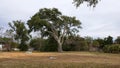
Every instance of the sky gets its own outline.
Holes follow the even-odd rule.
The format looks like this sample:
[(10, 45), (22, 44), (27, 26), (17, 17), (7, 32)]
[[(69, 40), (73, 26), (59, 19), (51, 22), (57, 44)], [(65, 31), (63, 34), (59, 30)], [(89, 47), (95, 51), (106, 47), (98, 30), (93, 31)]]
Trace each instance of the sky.
[(82, 29), (80, 29), (79, 35), (83, 37), (86, 36), (90, 36), (94, 38), (101, 37), (101, 38), (109, 36), (109, 35), (115, 38), (118, 36), (120, 36), (120, 4), (120, 0), (101, 0), (97, 5), (95, 8), (89, 7), (88, 8), (86, 3), (83, 4), (78, 8), (75, 7), (73, 3), (72, 5), (73, 0), (0, 0), (0, 27), (4, 27), (4, 29), (7, 29), (8, 27), (8, 22), (11, 22), (17, 20), (21, 20), (25, 22), (31, 18), (29, 17), (31, 17), (42, 8), (58, 8), (63, 14), (64, 15), (70, 16), (74, 16), (82, 22)]

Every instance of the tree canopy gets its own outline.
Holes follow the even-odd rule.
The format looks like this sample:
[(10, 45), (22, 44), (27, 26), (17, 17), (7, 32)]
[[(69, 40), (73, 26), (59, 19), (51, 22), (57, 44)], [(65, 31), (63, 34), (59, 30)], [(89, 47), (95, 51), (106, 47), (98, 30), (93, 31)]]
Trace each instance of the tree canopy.
[(30, 31), (40, 31), (42, 36), (42, 37), (47, 36), (51, 36), (57, 41), (58, 45), (58, 51), (61, 52), (62, 52), (62, 45), (64, 41), (64, 37), (69, 35), (73, 35), (77, 33), (78, 32), (79, 32), (78, 28), (81, 28), (81, 22), (74, 17), (71, 17), (63, 15), (62, 14), (58, 9), (54, 8), (53, 9), (43, 8), (45, 9), (40, 9), (39, 12), (37, 12), (34, 16), (33, 15), (29, 21), (28, 19), (28, 23), (27, 23), (29, 27)]

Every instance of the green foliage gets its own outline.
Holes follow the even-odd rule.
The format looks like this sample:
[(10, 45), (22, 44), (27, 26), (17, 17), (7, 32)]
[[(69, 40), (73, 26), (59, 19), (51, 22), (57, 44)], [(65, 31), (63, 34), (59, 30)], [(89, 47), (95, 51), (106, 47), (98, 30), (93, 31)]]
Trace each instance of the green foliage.
[(109, 53), (120, 53), (120, 45), (118, 44), (114, 44), (110, 45), (107, 45), (103, 48), (104, 52)]
[[(53, 22), (54, 20), (58, 20), (57, 17), (59, 17), (61, 14), (61, 12), (57, 11), (59, 10), (55, 8), (51, 9), (43, 8), (45, 9), (40, 9), (39, 12), (37, 12), (29, 21), (28, 19), (28, 23), (27, 23), (30, 29), (31, 32), (32, 30), (35, 31), (41, 31), (41, 33), (43, 36), (45, 32), (46, 33), (48, 29), (50, 31), (51, 30), (50, 27), (51, 26), (49, 21)], [(54, 23), (56, 23), (55, 21)], [(43, 33), (43, 31), (44, 31), (44, 32)]]
[(11, 38), (3, 37), (4, 38), (0, 38), (0, 41), (7, 43), (9, 43), (11, 40)]
[(68, 37), (70, 38), (66, 40), (64, 44), (63, 49), (66, 51), (88, 51), (89, 47), (87, 43), (84, 38), (77, 36), (70, 36), (72, 37)]
[(99, 47), (100, 45), (98, 41), (97, 40), (93, 40), (92, 44), (90, 45), (89, 46), (89, 51), (95, 51), (93, 52), (98, 51), (100, 50)]
[(20, 21), (14, 21), (11, 23), (9, 23), (9, 25), (11, 28), (11, 29), (15, 34), (14, 35), (14, 39), (17, 40), (20, 46), (19, 45), (20, 50), (27, 50), (28, 46), (27, 48), (26, 42), (29, 40), (30, 36), (29, 36), (27, 28), (25, 26), (24, 22)]
[(30, 47), (34, 48), (34, 50), (39, 51), (41, 50), (39, 49), (43, 49), (40, 47), (45, 46), (45, 40), (40, 38), (35, 38), (37, 39), (32, 39), (30, 42)]
[(89, 49), (89, 47), (86, 41), (80, 41), (78, 46), (77, 44), (76, 50), (78, 47), (80, 51), (88, 51)]
[(92, 44), (93, 40), (93, 38), (88, 36), (87, 37), (86, 35), (85, 40), (89, 46)]
[(98, 41), (94, 40), (92, 44), (93, 47), (99, 47), (99, 45), (100, 45)]
[(81, 22), (74, 17), (70, 17), (62, 15), (62, 14), (59, 10), (55, 8), (51, 9), (43, 8), (45, 9), (40, 9), (39, 12), (37, 12), (33, 17), (32, 16), (30, 20), (28, 20), (28, 23), (27, 23), (29, 27), (30, 31), (29, 29), (29, 32), (34, 31), (39, 31), (41, 32), (41, 36), (43, 37), (48, 36), (46, 37), (50, 36), (54, 38), (58, 45), (58, 51), (61, 52), (62, 52), (62, 45), (64, 41), (64, 37), (65, 37), (69, 35), (73, 35), (77, 33), (78, 32), (79, 32), (78, 28), (81, 28)]
[(40, 50), (42, 51), (51, 52), (57, 51), (58, 45), (57, 47), (57, 43), (55, 39), (51, 37), (49, 37), (45, 42), (45, 43), (46, 44), (42, 45)]
[(70, 45), (64, 44), (63, 46), (63, 50), (66, 51), (75, 51), (75, 45), (73, 44), (68, 44)]
[(100, 0), (73, 0), (73, 2), (77, 8), (78, 7), (83, 3), (86, 2), (88, 3), (88, 6), (92, 6), (95, 7), (96, 5), (99, 1)]
[(10, 42), (11, 49), (12, 48), (18, 48), (19, 46), (19, 44), (15, 42)]
[(106, 46), (104, 45), (112, 45), (113, 43), (113, 37), (109, 36), (103, 39), (100, 38), (96, 39), (95, 40), (99, 42), (99, 48), (102, 49)]
[(19, 45), (19, 49), (22, 51), (27, 51), (28, 49), (28, 45), (23, 43)]
[(104, 44), (104, 39), (98, 38), (99, 39), (95, 39), (99, 44), (99, 48), (102, 49), (104, 47), (105, 43)]
[(109, 45), (113, 44), (113, 37), (109, 36), (105, 38), (104, 39), (104, 45)]

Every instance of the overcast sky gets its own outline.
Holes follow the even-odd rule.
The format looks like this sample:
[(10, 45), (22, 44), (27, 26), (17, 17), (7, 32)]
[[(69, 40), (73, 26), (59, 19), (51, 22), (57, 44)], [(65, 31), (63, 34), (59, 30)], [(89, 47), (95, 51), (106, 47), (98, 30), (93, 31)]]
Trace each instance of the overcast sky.
[(98, 37), (105, 37), (109, 35), (113, 36), (115, 39), (118, 36), (120, 36), (120, 0), (101, 0), (95, 8), (87, 7), (87, 5), (85, 4), (81, 5), (80, 7), (76, 9), (76, 7), (72, 4), (72, 0), (0, 0), (0, 27), (8, 28), (8, 22), (12, 22), (14, 20), (21, 20), (26, 22), (27, 20), (37, 12), (38, 12), (39, 9), (44, 8), (58, 8), (64, 15), (73, 16), (74, 16), (82, 22), (82, 29), (80, 29), (80, 36), (90, 36), (95, 38)]

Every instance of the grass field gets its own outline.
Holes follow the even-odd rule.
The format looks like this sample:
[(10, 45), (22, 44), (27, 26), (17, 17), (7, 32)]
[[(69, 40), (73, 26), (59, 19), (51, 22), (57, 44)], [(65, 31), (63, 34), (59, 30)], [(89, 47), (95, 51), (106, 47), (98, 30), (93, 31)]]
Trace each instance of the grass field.
[[(120, 68), (120, 54), (113, 54), (99, 53), (91, 52), (93, 53), (87, 52), (65, 52), (64, 53), (50, 52), (46, 53), (48, 52), (35, 52), (31, 54), (30, 54), (23, 52), (0, 52), (0, 68)], [(51, 56), (52, 58), (52, 59), (50, 58)]]

